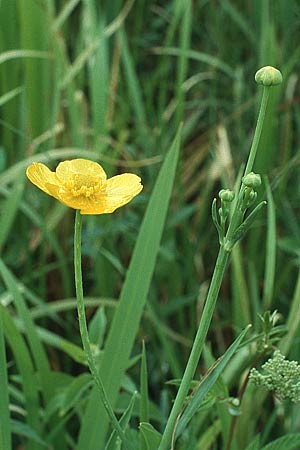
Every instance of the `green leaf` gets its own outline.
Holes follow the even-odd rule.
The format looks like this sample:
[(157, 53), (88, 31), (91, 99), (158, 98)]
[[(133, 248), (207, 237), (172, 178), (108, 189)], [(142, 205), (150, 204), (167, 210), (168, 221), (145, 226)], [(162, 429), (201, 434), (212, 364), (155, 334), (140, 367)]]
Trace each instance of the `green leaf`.
[(261, 450), (298, 450), (299, 448), (300, 437), (300, 433), (296, 433), (294, 434), (290, 434), (286, 436), (281, 437), (268, 444), (264, 446)]
[(76, 405), (79, 400), (84, 392), (92, 385), (92, 378), (90, 374), (86, 373), (80, 375), (73, 380), (68, 387), (64, 392), (63, 398), (60, 411), (61, 416), (66, 414), (72, 407)]
[(41, 377), (42, 393), (46, 402), (52, 397), (53, 387), (48, 382), (48, 378), (50, 371), (47, 356), (44, 348), (41, 343), (37, 333), (37, 330), (31, 316), (23, 297), (18, 287), (17, 281), (14, 276), (9, 270), (1, 258), (0, 259), (0, 274), (8, 290), (13, 296), (18, 315), (24, 326), (24, 330), (27, 336), (34, 361), (40, 376)]
[[(26, 411), (26, 420), (29, 427), (34, 430), (39, 430), (41, 426), (39, 414), (39, 395), (37, 383), (33, 383), (32, 381), (35, 375), (35, 371), (29, 350), (22, 335), (17, 328), (7, 308), (0, 306), (0, 315), (2, 315), (4, 332), (8, 344), (13, 355), (13, 358), (20, 374), (22, 383), (22, 389), (24, 397), (24, 407)], [(6, 412), (8, 412), (8, 408), (5, 403), (5, 383), (2, 379), (0, 384), (1, 388), (1, 396), (2, 400), (0, 403), (3, 408), (6, 408)], [(41, 447), (35, 442), (31, 442), (31, 450), (37, 450)], [(5, 424), (4, 415), (0, 413), (1, 420), (1, 424)], [(10, 430), (4, 425), (3, 429), (9, 432)], [(0, 368), (6, 368), (1, 361)]]
[(268, 207), (268, 220), (267, 233), (266, 248), (265, 269), (264, 282), (263, 301), (263, 305), (265, 310), (269, 309), (271, 306), (274, 288), (275, 273), (276, 259), (276, 217), (275, 206), (270, 185), (267, 177), (264, 178), (266, 188)]
[(35, 442), (41, 445), (46, 448), (49, 448), (47, 443), (40, 438), (36, 431), (26, 424), (17, 420), (11, 419), (11, 424), (12, 432), (17, 435), (25, 437), (31, 441)]
[(0, 430), (0, 448), (6, 450), (11, 449), (11, 437), (10, 420), (9, 403), (8, 382), (7, 365), (5, 345), (4, 336), (3, 326), (2, 311), (2, 307), (0, 310), (0, 381), (1, 391), (0, 414), (0, 419), (1, 423)]
[[(127, 408), (124, 412), (119, 422), (122, 429), (123, 429), (124, 431), (127, 426), (132, 415), (134, 405), (137, 393), (134, 393), (131, 399)], [(105, 450), (117, 450), (120, 446), (120, 440), (117, 435), (116, 431), (114, 430), (111, 435), (105, 448)]]
[(9, 236), (10, 231), (19, 209), (23, 193), (24, 187), (24, 176), (23, 176), (16, 179), (10, 191), (8, 196), (5, 201), (2, 205), (2, 210), (5, 211), (5, 214), (1, 214), (0, 219), (0, 252), (1, 252)]
[(89, 332), (90, 342), (96, 346), (100, 349), (102, 347), (104, 335), (106, 330), (106, 326), (107, 322), (105, 312), (103, 307), (99, 307), (101, 308), (98, 308), (91, 321), (89, 324)]
[(147, 365), (146, 354), (145, 343), (143, 342), (142, 356), (141, 363), (141, 368), (140, 381), (141, 389), (140, 387), (141, 392), (140, 409), (140, 422), (148, 422), (149, 420), (149, 410), (148, 387), (148, 380)]
[[(150, 199), (141, 227), (121, 294), (119, 303), (107, 338), (100, 370), (104, 385), (109, 399), (113, 406), (116, 402), (122, 381), (138, 329), (148, 294), (163, 231), (175, 175), (180, 145), (180, 129), (167, 155), (162, 166)], [(90, 400), (84, 415), (77, 450), (94, 450), (104, 443), (108, 425), (108, 420), (104, 409), (98, 399), (98, 392), (93, 388)], [(101, 427), (95, 425), (101, 422)]]
[(257, 435), (254, 439), (247, 447), (245, 450), (260, 450), (260, 435)]
[(139, 427), (140, 429), (141, 436), (144, 443), (144, 448), (147, 450), (157, 450), (161, 440), (161, 435), (152, 425), (148, 423), (142, 422)]
[(211, 370), (201, 383), (198, 389), (191, 399), (183, 413), (178, 424), (176, 432), (176, 437), (180, 436), (193, 416), (197, 411), (201, 405), (204, 398), (216, 382), (231, 358), (237, 350), (239, 345), (243, 339), (249, 328), (249, 326), (242, 331), (238, 337), (234, 342), (227, 350), (224, 354), (215, 364)]

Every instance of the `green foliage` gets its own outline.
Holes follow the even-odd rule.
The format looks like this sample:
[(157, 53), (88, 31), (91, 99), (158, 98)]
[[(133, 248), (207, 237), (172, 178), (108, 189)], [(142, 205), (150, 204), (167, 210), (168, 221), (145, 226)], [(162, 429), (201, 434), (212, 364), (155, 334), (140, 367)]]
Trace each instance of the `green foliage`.
[[(178, 450), (215, 449), (250, 450), (298, 448), (299, 411), (250, 384), (241, 392), (246, 375), (272, 347), (279, 348), (288, 361), (300, 361), (299, 339), (300, 321), (299, 220), (300, 112), (298, 94), (300, 61), (299, 6), (298, 0), (259, 1), (220, 0), (216, 9), (216, 2), (182, 0), (152, 1), (40, 0), (4, 0), (0, 2), (0, 105), (1, 109), (0, 176), (0, 376), (1, 394), (0, 417), (0, 448), (4, 450), (21, 447), (39, 450), (44, 448), (93, 450), (97, 447), (119, 450), (121, 446), (94, 394), (79, 335), (73, 276), (73, 212), (28, 184), (23, 174), (31, 161), (41, 161), (53, 168), (59, 160), (81, 157), (101, 162), (109, 176), (124, 172), (134, 172), (142, 177), (144, 190), (127, 208), (99, 217), (85, 217), (82, 248), (85, 301), (91, 341), (120, 424), (137, 448), (156, 450), (179, 387), (165, 383), (172, 378), (181, 379), (202, 312), (218, 249), (218, 236), (211, 217), (211, 203), (221, 190), (235, 191), (252, 139), (262, 87), (255, 84), (254, 75), (261, 66), (273, 65), (282, 71), (283, 83), (272, 90), (253, 171), (262, 175), (262, 185), (256, 188), (257, 198), (249, 212), (266, 200), (268, 205), (252, 216), (246, 213), (246, 223), (233, 238), (237, 241), (247, 232), (245, 238), (234, 247), (206, 342), (206, 349), (193, 379), (200, 380), (227, 350), (246, 325), (253, 324), (251, 337), (234, 354), (202, 406), (196, 409), (175, 445)], [(268, 335), (261, 333), (260, 320), (268, 309), (277, 310), (280, 321)], [(221, 219), (214, 204), (214, 215), (221, 241), (231, 210), (224, 201)], [(181, 150), (175, 175), (179, 139), (168, 154), (181, 122)], [(147, 225), (141, 223), (147, 209)], [(142, 340), (147, 350), (141, 356)], [(99, 432), (102, 440), (94, 444)]]

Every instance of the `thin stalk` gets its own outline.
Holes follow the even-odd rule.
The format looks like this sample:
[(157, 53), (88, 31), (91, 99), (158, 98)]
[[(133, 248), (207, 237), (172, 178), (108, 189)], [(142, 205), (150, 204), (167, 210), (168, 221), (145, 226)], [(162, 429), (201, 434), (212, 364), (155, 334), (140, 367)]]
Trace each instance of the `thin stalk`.
[[(182, 409), (198, 364), (214, 311), (218, 295), (231, 251), (225, 250), (224, 245), (221, 245), (215, 267), (202, 316), (187, 365), (165, 429), (158, 450), (166, 450), (170, 449), (176, 421)], [(251, 172), (254, 162), (263, 126), (269, 95), (269, 86), (264, 86), (261, 104), (255, 132), (247, 163), (244, 174), (244, 176)], [(230, 241), (235, 231), (242, 221), (244, 213), (241, 207), (243, 199), (243, 186), (241, 186), (233, 214), (231, 218), (225, 240)]]
[(219, 291), (229, 256), (229, 252), (225, 251), (223, 247), (220, 248), (213, 275), (208, 293), (207, 298), (199, 326), (190, 355), (181, 383), (172, 409), (158, 450), (166, 450), (169, 448), (173, 432), (177, 418), (181, 411), (187, 395), (198, 364), (208, 330), (210, 325)]
[(251, 172), (253, 166), (259, 143), (260, 139), (267, 107), (270, 91), (270, 86), (263, 86), (263, 92), (260, 109), (254, 136), (247, 163), (244, 174), (244, 176)]
[[(270, 90), (270, 86), (263, 86), (263, 92), (259, 114), (254, 135), (253, 140), (249, 154), (247, 164), (244, 172), (244, 176), (251, 172), (253, 167), (259, 143), (266, 113)], [(240, 224), (242, 220), (243, 216), (240, 207), (242, 200), (243, 189), (243, 185), (241, 184), (240, 190), (238, 195), (238, 199), (231, 219), (229, 225), (226, 237), (226, 240), (230, 240), (234, 232)]]
[(98, 372), (95, 360), (92, 353), (88, 332), (85, 311), (83, 293), (81, 257), (81, 241), (82, 217), (78, 209), (76, 211), (74, 241), (74, 259), (75, 279), (75, 283), (78, 315), (80, 332), (84, 351), (86, 355), (89, 368), (99, 392), (100, 398), (111, 421), (113, 427), (124, 445), (125, 450), (132, 450), (132, 446), (128, 441), (114, 413), (109, 401), (101, 378)]

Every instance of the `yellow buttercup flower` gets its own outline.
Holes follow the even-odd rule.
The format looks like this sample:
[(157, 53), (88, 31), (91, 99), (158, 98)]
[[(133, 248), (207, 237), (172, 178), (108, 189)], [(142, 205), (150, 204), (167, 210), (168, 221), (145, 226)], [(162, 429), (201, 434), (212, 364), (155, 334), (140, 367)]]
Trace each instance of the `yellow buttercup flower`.
[(27, 168), (26, 174), (30, 181), (46, 193), (54, 197), (61, 202), (70, 207), (79, 210), (81, 214), (98, 214), (111, 213), (120, 207), (126, 204), (142, 190), (141, 178), (136, 175), (129, 173), (118, 175), (108, 179), (104, 170), (98, 163), (84, 159), (76, 159), (60, 162), (54, 173), (44, 164), (35, 162)]

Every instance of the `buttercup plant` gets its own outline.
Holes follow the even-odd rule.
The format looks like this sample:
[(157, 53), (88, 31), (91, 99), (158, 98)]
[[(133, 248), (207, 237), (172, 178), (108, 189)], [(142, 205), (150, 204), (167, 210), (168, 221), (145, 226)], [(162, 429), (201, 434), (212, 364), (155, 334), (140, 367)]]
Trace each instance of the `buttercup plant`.
[(226, 231), (225, 226), (225, 222), (229, 215), (228, 207), (224, 203), (228, 203), (232, 196), (225, 195), (223, 189), (219, 194), (221, 201), (221, 207), (218, 215), (217, 210), (217, 201), (215, 198), (212, 205), (212, 214), (213, 220), (218, 232), (220, 247), (205, 304), (188, 362), (164, 432), (160, 443), (159, 450), (169, 450), (174, 434), (175, 425), (183, 407), (202, 352), (203, 347), (213, 315), (220, 288), (227, 265), (233, 246), (241, 239), (252, 224), (261, 208), (266, 202), (259, 203), (250, 213), (246, 219), (244, 217), (247, 210), (256, 198), (256, 190), (260, 183), (260, 175), (252, 172), (253, 167), (263, 126), (270, 90), (271, 87), (281, 83), (282, 77), (280, 71), (272, 67), (268, 66), (262, 68), (256, 73), (255, 78), (256, 82), (263, 85), (263, 91), (259, 114), (251, 148), (239, 191), (236, 195), (233, 211)]
[[(132, 444), (127, 438), (118, 421), (108, 400), (91, 348), (88, 334), (83, 297), (81, 258), (81, 239), (82, 215), (89, 214), (103, 214), (110, 213), (127, 203), (141, 191), (142, 187), (140, 178), (133, 174), (125, 174), (107, 179), (105, 172), (99, 164), (83, 159), (61, 162), (55, 172), (50, 171), (46, 166), (40, 163), (35, 163), (28, 167), (27, 176), (39, 188), (68, 206), (76, 210), (74, 242), (74, 257), (75, 281), (79, 322), (82, 341), (88, 364), (106, 411), (110, 418), (111, 423), (122, 442), (126, 450), (132, 450)], [(245, 234), (252, 224), (260, 210), (267, 203), (263, 200), (245, 215), (255, 202), (257, 195), (256, 191), (261, 183), (260, 175), (252, 171), (262, 130), (269, 97), (270, 88), (282, 82), (282, 76), (278, 70), (268, 66), (261, 69), (256, 73), (255, 79), (258, 83), (263, 85), (262, 99), (255, 132), (247, 163), (239, 188), (237, 193), (226, 188), (219, 192), (220, 207), (217, 211), (217, 199), (214, 199), (212, 206), (212, 217), (218, 233), (220, 246), (211, 282), (202, 315), (189, 358), (176, 397), (160, 442), (157, 450), (169, 450), (175, 439), (174, 431), (187, 397), (202, 351), (214, 311), (220, 288), (230, 255), (233, 247)]]
[(28, 167), (26, 173), (30, 181), (46, 193), (54, 197), (66, 205), (76, 210), (74, 240), (74, 259), (75, 283), (79, 324), (81, 337), (89, 368), (107, 413), (116, 432), (127, 450), (132, 450), (132, 446), (121, 427), (108, 400), (103, 383), (98, 371), (96, 362), (91, 349), (86, 319), (83, 292), (81, 258), (81, 243), (82, 215), (112, 213), (116, 209), (126, 204), (142, 190), (141, 178), (136, 175), (127, 173), (107, 179), (105, 171), (98, 163), (84, 159), (77, 159), (61, 162), (54, 173), (43, 164), (35, 162)]

